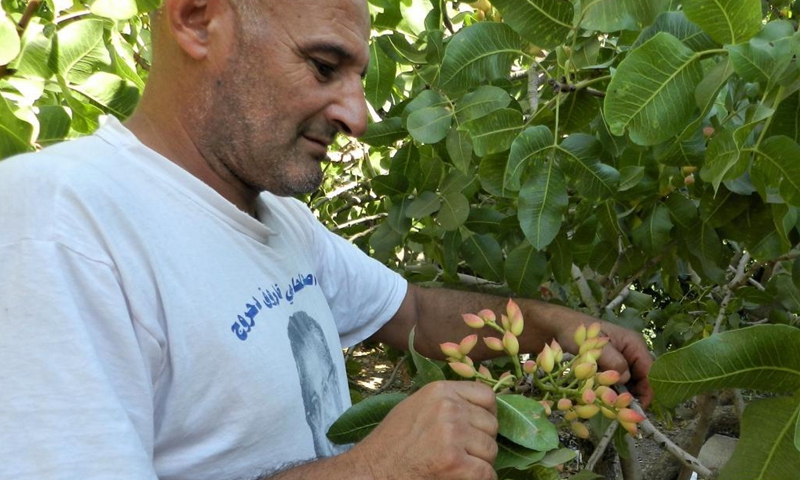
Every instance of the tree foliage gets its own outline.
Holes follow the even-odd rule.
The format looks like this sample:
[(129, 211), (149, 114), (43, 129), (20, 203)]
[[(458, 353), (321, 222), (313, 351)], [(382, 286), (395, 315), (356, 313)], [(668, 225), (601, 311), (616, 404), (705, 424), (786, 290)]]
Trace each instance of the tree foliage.
[[(440, 0), (369, 0), (374, 28), (365, 88), (373, 120), (361, 142), (341, 138), (322, 189), (307, 200), (323, 222), (414, 282), (484, 290), (558, 302), (648, 334), (657, 356), (724, 331), (766, 324), (797, 325), (800, 308), (800, 157), (800, 36), (797, 32), (798, 3), (793, 0), (480, 0), (472, 4)], [(103, 113), (124, 118), (132, 112), (144, 87), (149, 60), (148, 12), (158, 0), (37, 1), (1, 0), (0, 35), (0, 159), (91, 132)], [(796, 419), (797, 399), (787, 401)], [(674, 398), (667, 386), (661, 398)]]

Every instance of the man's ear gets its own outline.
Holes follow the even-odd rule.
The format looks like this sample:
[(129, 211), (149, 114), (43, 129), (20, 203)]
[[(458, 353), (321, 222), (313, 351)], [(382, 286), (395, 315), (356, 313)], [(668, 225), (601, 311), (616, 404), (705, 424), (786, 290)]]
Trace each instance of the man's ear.
[(209, 44), (209, 32), (210, 14), (213, 7), (209, 3), (216, 0), (164, 0), (162, 14), (169, 27), (177, 45), (193, 59), (200, 60), (208, 56)]

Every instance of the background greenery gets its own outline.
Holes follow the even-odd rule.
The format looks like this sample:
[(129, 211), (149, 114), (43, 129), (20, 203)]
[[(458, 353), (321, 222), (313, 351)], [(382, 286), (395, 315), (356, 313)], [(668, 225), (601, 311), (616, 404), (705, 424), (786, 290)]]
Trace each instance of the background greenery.
[[(364, 139), (340, 139), (322, 189), (307, 200), (322, 222), (412, 281), (550, 300), (646, 333), (657, 356), (720, 332), (779, 324), (796, 328), (800, 311), (800, 229), (800, 92), (798, 3), (792, 0), (481, 0), (473, 4), (438, 0), (369, 0), (374, 28), (365, 87), (373, 121)], [(128, 116), (134, 109), (146, 81), (149, 62), (147, 12), (158, 0), (37, 1), (3, 0), (0, 35), (0, 159), (94, 131), (100, 115)], [(691, 390), (686, 383), (666, 381), (677, 372), (707, 380), (703, 387), (754, 386), (710, 381), (701, 359), (679, 371), (683, 357), (666, 357), (657, 371), (661, 402), (669, 407)], [(737, 354), (720, 375), (745, 376), (755, 357)], [(766, 342), (753, 355), (768, 355), (781, 366), (788, 347)], [(782, 411), (778, 423), (795, 425), (799, 402), (795, 396)], [(776, 437), (772, 426), (772, 444), (784, 449), (788, 437)], [(788, 449), (790, 465), (799, 466), (796, 450)], [(747, 338), (760, 338), (762, 329), (750, 329)], [(765, 478), (789, 478), (768, 469)], [(754, 383), (769, 390), (774, 380)]]

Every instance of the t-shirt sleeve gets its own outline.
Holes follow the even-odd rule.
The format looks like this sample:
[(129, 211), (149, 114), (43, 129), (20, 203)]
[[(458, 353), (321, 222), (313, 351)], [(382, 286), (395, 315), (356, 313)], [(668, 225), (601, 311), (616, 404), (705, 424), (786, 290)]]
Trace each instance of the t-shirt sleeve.
[(153, 463), (153, 377), (160, 367), (160, 347), (153, 337), (132, 321), (113, 266), (87, 257), (57, 242), (28, 240), (0, 246), (0, 426), (0, 477), (19, 479), (156, 479)]
[(408, 288), (407, 281), (400, 275), (366, 254), (345, 239), (329, 231), (324, 225), (315, 220), (313, 224), (314, 250), (316, 256), (318, 277), (323, 291), (329, 302), (344, 347), (349, 347), (371, 336), (395, 315), (405, 297)]

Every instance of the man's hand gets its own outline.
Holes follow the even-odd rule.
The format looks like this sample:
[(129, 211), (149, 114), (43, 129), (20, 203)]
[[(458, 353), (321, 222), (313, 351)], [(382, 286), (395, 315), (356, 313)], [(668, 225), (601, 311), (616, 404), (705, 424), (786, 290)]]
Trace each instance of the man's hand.
[(349, 453), (357, 456), (372, 473), (372, 478), (415, 480), (488, 480), (497, 478), (492, 466), (497, 453), (496, 435), (498, 428), (495, 394), (489, 387), (478, 383), (464, 382), (438, 381), (427, 385), (395, 407), (370, 435), (352, 449)]
[[(610, 343), (604, 347), (598, 365), (601, 371), (608, 370), (615, 370), (621, 373), (619, 384), (623, 385), (627, 384), (632, 394), (636, 396), (643, 407), (648, 407), (653, 398), (653, 393), (647, 378), (648, 373), (653, 361), (652, 357), (640, 333), (601, 320), (601, 335), (610, 337)], [(559, 344), (567, 351), (577, 352), (578, 348), (573, 339), (575, 328), (565, 328), (555, 337)]]

